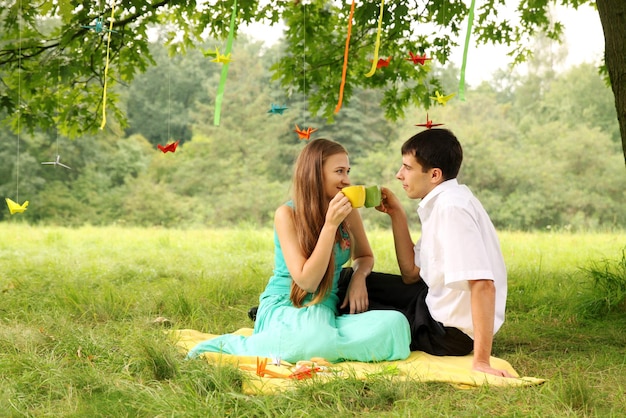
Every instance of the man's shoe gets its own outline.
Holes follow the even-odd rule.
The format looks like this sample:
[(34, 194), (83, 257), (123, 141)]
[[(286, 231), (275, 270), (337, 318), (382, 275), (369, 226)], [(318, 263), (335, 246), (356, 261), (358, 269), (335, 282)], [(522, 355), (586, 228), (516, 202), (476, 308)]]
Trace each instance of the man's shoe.
[(253, 321), (257, 320), (256, 319), (258, 309), (258, 305), (254, 307), (250, 308), (248, 312), (248, 317)]

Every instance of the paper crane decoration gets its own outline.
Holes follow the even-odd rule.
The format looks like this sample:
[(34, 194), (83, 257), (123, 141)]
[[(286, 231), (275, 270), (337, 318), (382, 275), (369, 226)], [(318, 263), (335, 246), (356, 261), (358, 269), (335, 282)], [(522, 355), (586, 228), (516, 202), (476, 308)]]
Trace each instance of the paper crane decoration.
[(444, 125), (441, 123), (433, 123), (433, 121), (429, 119), (428, 114), (427, 112), (426, 123), (422, 123), (414, 125), (416, 126), (425, 127), (425, 128), (430, 129), (433, 127)]
[(102, 17), (98, 17), (94, 25), (81, 25), (82, 28), (93, 30), (97, 33), (110, 32), (117, 33), (116, 31), (111, 29), (107, 29), (104, 25), (103, 19)]
[(383, 67), (388, 67), (392, 58), (390, 55), (387, 59), (380, 58), (377, 62), (376, 68), (379, 69)]
[(215, 58), (210, 61), (213, 62), (224, 64), (229, 63), (232, 61), (231, 56), (231, 52), (226, 55), (220, 54), (218, 48), (216, 48), (215, 53)]
[(8, 198), (5, 198), (7, 204), (11, 215), (15, 214), (16, 213), (23, 213), (27, 208), (29, 204), (29, 201), (26, 201), (21, 205)]
[(435, 93), (435, 97), (431, 96), (429, 97), (434, 100), (435, 100), (440, 104), (444, 106), (445, 106), (448, 101), (453, 97), (455, 96), (455, 93), (450, 94), (445, 96), (440, 94), (438, 90)]
[(287, 108), (285, 105), (281, 106), (279, 105), (271, 104), (271, 108), (269, 109), (267, 113), (274, 114), (278, 114), (282, 115), (283, 113)]
[(70, 167), (62, 163), (60, 163), (60, 155), (57, 155), (55, 161), (45, 162), (40, 163), (43, 165), (52, 165), (59, 166), (63, 167), (67, 169), (71, 169)]
[(296, 129), (293, 131), (297, 133), (300, 140), (310, 140), (310, 135), (314, 132), (318, 130), (311, 127), (309, 127), (304, 130), (300, 129), (298, 125), (296, 125)]
[(425, 65), (426, 60), (432, 60), (432, 58), (426, 57), (426, 56), (425, 52), (423, 55), (415, 54), (413, 52), (409, 52), (409, 58), (406, 58), (407, 61), (412, 61), (414, 65), (415, 64)]
[(180, 141), (181, 140), (179, 140), (164, 146), (163, 146), (159, 144), (156, 147), (164, 153), (170, 152), (174, 153)]

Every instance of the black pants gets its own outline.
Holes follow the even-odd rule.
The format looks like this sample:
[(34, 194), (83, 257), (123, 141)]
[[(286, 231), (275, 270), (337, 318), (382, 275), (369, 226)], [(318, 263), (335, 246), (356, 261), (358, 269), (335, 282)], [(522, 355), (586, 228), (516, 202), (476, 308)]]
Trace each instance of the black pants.
[[(420, 351), (439, 356), (445, 355), (460, 356), (468, 354), (473, 350), (473, 340), (463, 332), (454, 327), (445, 327), (439, 322), (434, 320), (431, 316), (425, 301), (429, 289), (423, 281), (409, 285), (404, 283), (399, 275), (372, 272), (366, 279), (369, 303), (369, 310), (396, 310), (402, 312), (408, 319), (411, 330), (411, 343), (410, 347), (412, 351)], [(352, 268), (345, 268), (341, 271), (338, 293), (340, 305), (343, 301), (352, 275)], [(344, 314), (349, 313), (349, 308), (339, 311)]]

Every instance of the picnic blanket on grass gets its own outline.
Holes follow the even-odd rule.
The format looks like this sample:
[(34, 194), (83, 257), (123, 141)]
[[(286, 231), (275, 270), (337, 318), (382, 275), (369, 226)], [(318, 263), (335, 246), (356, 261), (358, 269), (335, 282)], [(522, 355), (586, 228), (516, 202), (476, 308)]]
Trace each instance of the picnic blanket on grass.
[[(435, 356), (414, 350), (406, 360), (371, 363), (349, 361), (330, 364), (321, 359), (304, 359), (296, 364), (269, 358), (254, 356), (244, 356), (219, 353), (204, 353), (199, 356), (214, 364), (232, 365), (244, 371), (247, 376), (243, 389), (248, 394), (265, 394), (279, 392), (294, 388), (299, 380), (311, 378), (316, 379), (351, 378), (366, 380), (375, 376), (388, 376), (399, 381), (411, 380), (426, 382), (445, 382), (462, 389), (467, 389), (483, 385), (504, 386), (530, 386), (544, 383), (544, 379), (532, 377), (521, 377), (506, 360), (491, 356), (491, 366), (509, 371), (516, 378), (504, 378), (471, 370), (473, 354), (465, 356)], [(219, 336), (190, 329), (170, 331), (176, 345), (185, 353), (198, 343)], [(245, 336), (252, 335), (253, 329), (243, 328), (233, 333)]]

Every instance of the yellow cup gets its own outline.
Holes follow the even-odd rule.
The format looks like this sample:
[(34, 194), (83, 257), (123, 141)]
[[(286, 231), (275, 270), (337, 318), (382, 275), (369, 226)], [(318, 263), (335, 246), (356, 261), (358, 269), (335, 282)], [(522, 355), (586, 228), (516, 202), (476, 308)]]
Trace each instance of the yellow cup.
[(361, 185), (357, 185), (353, 186), (343, 187), (342, 191), (349, 200), (353, 208), (359, 208), (364, 205), (366, 196), (365, 187)]

